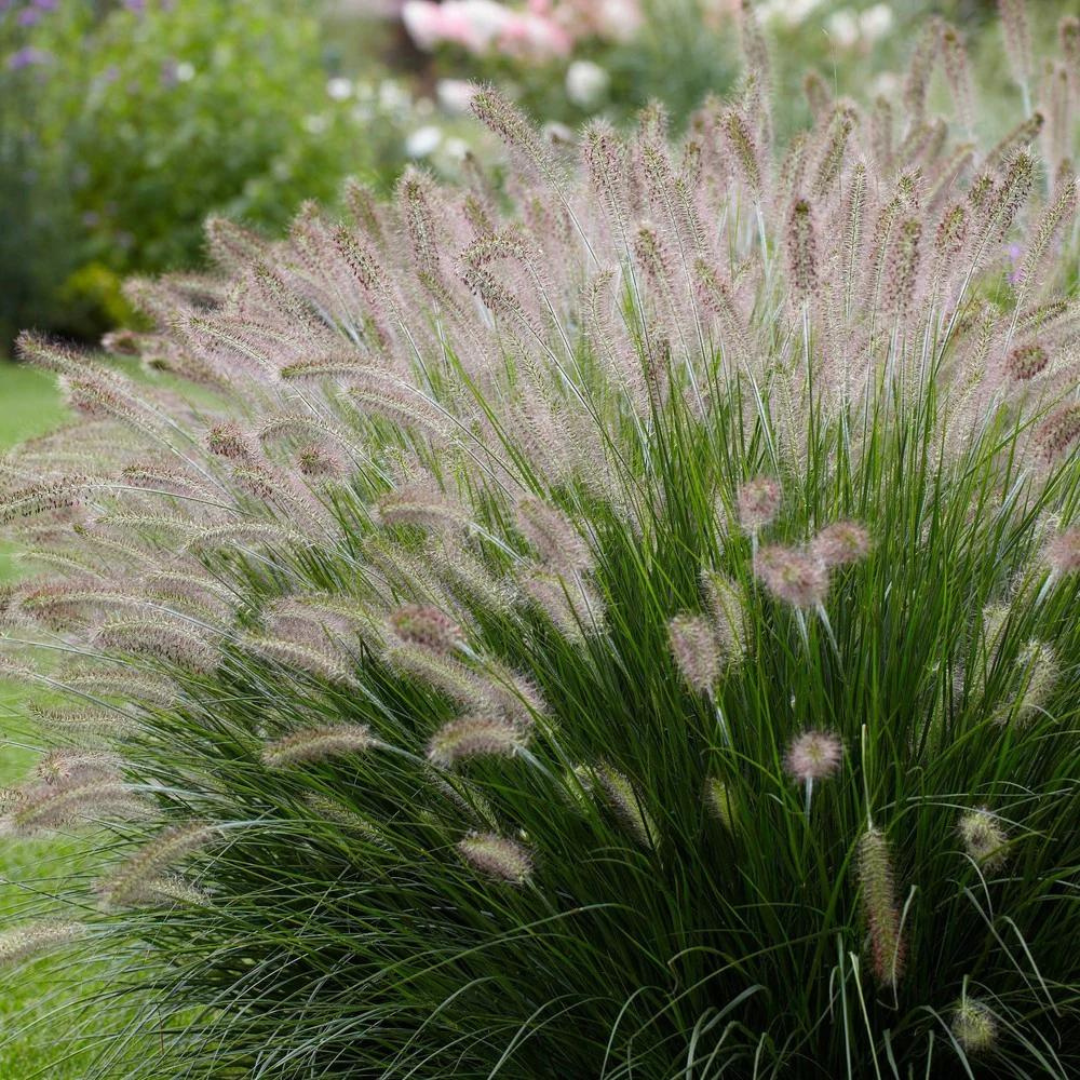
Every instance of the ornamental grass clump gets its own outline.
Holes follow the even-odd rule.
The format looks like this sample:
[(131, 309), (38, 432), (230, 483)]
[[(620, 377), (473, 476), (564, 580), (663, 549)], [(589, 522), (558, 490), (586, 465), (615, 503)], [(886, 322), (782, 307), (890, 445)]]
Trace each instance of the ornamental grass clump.
[[(2, 596), (8, 670), (49, 692), (32, 716), (54, 754), (3, 806), (4, 833), (81, 835), (98, 872), (56, 885), (73, 918), (32, 929), (27, 910), (2, 952), (10, 962), (52, 944), (113, 967), (94, 1014), (97, 1077), (491, 1077), (664, 1080), (677, 1077), (1075, 1077), (1080, 1069), (1080, 745), (1080, 556), (1080, 300), (1075, 296), (1076, 178), (1040, 138), (1049, 102), (995, 147), (969, 142), (969, 111), (982, 127), (957, 34), (935, 24), (914, 58), (901, 113), (839, 99), (785, 149), (773, 146), (766, 53), (747, 13), (748, 73), (734, 98), (707, 102), (676, 142), (656, 107), (627, 135), (593, 123), (574, 149), (552, 146), (495, 90), (479, 89), (473, 107), (510, 151), (506, 175), (453, 189), (410, 171), (388, 205), (353, 184), (342, 223), (309, 206), (277, 244), (212, 220), (213, 275), (132, 283), (130, 293), (158, 328), (109, 343), (142, 359), (142, 374), (27, 334), (22, 356), (60, 376), (78, 420), (3, 460), (0, 514), (40, 573)], [(930, 82), (954, 87), (955, 115), (931, 116)]]

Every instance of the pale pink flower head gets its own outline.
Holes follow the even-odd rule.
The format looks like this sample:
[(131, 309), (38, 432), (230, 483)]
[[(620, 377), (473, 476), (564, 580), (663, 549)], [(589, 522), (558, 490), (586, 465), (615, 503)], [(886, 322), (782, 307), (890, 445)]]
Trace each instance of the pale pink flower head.
[(857, 523), (844, 521), (827, 526), (818, 533), (812, 542), (811, 551), (826, 567), (841, 565), (857, 562), (866, 556), (870, 548), (870, 539), (867, 530)]
[(445, 37), (445, 21), (439, 5), (429, 0), (406, 0), (401, 11), (402, 20), (409, 36), (418, 48), (425, 51), (431, 51)]
[(1046, 548), (1046, 559), (1054, 573), (1060, 575), (1075, 573), (1080, 571), (1080, 528), (1070, 528), (1059, 533), (1050, 540)]
[(456, 44), (475, 54), (482, 54), (490, 49), (506, 28), (513, 14), (509, 8), (492, 0), (452, 0), (439, 4), (424, 0), (407, 0), (402, 9), (402, 19), (406, 29), (418, 48), (429, 52), (442, 43)]
[(750, 534), (755, 534), (774, 520), (780, 507), (781, 491), (779, 484), (773, 479), (766, 477), (757, 477), (742, 485), (737, 491), (737, 506), (739, 522), (744, 531)]
[(839, 771), (843, 754), (843, 744), (839, 737), (828, 731), (810, 730), (797, 737), (790, 745), (785, 759), (784, 766), (789, 775), (803, 783), (830, 778)]
[(681, 614), (669, 622), (669, 641), (675, 661), (680, 673), (692, 688), (701, 693), (710, 692), (719, 675), (720, 665), (720, 654), (713, 628), (705, 617)]
[(829, 580), (828, 569), (824, 562), (812, 552), (775, 545), (762, 550), (756, 560), (755, 571), (757, 576), (777, 599), (801, 609), (816, 607), (822, 603), (828, 590)]
[(565, 29), (548, 17), (527, 12), (514, 12), (506, 19), (498, 39), (498, 48), (502, 54), (538, 61), (568, 56), (572, 48), (572, 39)]

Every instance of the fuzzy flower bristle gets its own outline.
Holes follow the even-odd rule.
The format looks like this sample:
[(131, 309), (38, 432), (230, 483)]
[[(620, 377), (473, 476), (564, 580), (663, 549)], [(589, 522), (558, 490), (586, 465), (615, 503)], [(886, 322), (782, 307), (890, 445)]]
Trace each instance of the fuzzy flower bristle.
[(107, 775), (89, 775), (84, 778), (77, 774), (69, 780), (62, 782), (51, 782), (15, 790), (7, 801), (4, 815), (0, 820), (0, 835), (17, 836), (30, 836), (71, 825), (95, 822), (144, 818), (149, 815), (150, 808), (127, 783)]
[(586, 543), (569, 518), (555, 508), (536, 498), (526, 498), (519, 501), (517, 505), (519, 522), (528, 540), (538, 551), (542, 561), (562, 573), (582, 573), (592, 566), (592, 556)]
[(790, 278), (795, 299), (805, 301), (816, 291), (818, 284), (818, 264), (817, 241), (811, 204), (805, 197), (795, 200), (789, 213), (785, 239)]
[(1014, 348), (1006, 360), (1005, 366), (1010, 378), (1020, 381), (1030, 380), (1042, 372), (1047, 366), (1049, 362), (1049, 357), (1045, 348), (1038, 344), (1032, 343)]
[(162, 883), (169, 881), (179, 885), (179, 879), (168, 878), (165, 872), (193, 853), (203, 849), (221, 836), (220, 828), (200, 822), (190, 823), (169, 827), (131, 856), (106, 878), (98, 883), (97, 890), (105, 906), (115, 908), (151, 902), (161, 894)]
[(689, 686), (699, 693), (711, 693), (719, 675), (721, 657), (713, 627), (705, 617), (691, 615), (679, 615), (672, 619), (668, 627), (670, 645), (678, 670)]
[(440, 766), (450, 767), (467, 760), (480, 757), (511, 757), (525, 746), (527, 735), (521, 728), (502, 718), (478, 715), (462, 717), (447, 723), (435, 733), (428, 746), (428, 758)]
[(88, 935), (90, 929), (83, 923), (64, 920), (47, 920), (10, 929), (0, 934), (0, 966), (13, 965), (66, 945), (77, 942)]
[(728, 664), (738, 664), (746, 658), (748, 646), (748, 633), (746, 605), (740, 589), (729, 577), (714, 571), (705, 571), (702, 576), (702, 582), (717, 641)]
[(736, 826), (736, 805), (730, 785), (717, 777), (711, 777), (706, 781), (705, 798), (707, 808), (714, 818), (730, 833), (734, 833)]
[(492, 833), (475, 833), (459, 841), (456, 848), (463, 860), (482, 875), (512, 885), (524, 885), (529, 879), (533, 871), (533, 859), (527, 848), (517, 842)]
[(810, 730), (795, 738), (788, 747), (784, 762), (785, 769), (791, 777), (801, 782), (815, 781), (834, 777), (839, 771), (843, 756), (843, 745), (839, 737), (828, 731)]
[(870, 549), (870, 539), (867, 530), (860, 525), (853, 522), (837, 522), (822, 529), (813, 539), (810, 550), (826, 567), (843, 565), (859, 561), (867, 555)]
[(118, 755), (102, 750), (53, 750), (44, 755), (35, 766), (35, 774), (48, 784), (62, 784), (78, 780), (111, 779), (119, 775), (121, 760)]
[(897, 906), (891, 856), (887, 839), (881, 831), (872, 826), (867, 829), (859, 843), (858, 866), (864, 913), (870, 936), (874, 975), (881, 986), (895, 987), (904, 971), (905, 945), (902, 936), (900, 913)]
[(958, 825), (958, 829), (968, 855), (981, 866), (989, 870), (999, 869), (1008, 858), (1008, 835), (997, 816), (985, 807), (968, 811), (961, 815)]
[(655, 846), (659, 838), (656, 824), (643, 805), (630, 779), (622, 773), (608, 765), (602, 765), (595, 772), (601, 790), (614, 814), (632, 833), (641, 846), (651, 848)]
[(1080, 528), (1073, 527), (1062, 531), (1056, 534), (1046, 545), (1045, 558), (1051, 569), (1056, 575), (1065, 575), (1080, 572)]
[(264, 764), (273, 769), (282, 769), (304, 763), (321, 761), (330, 758), (366, 752), (380, 744), (366, 725), (343, 724), (334, 726), (312, 728), (294, 733), (269, 743), (263, 748), (261, 756)]
[(785, 546), (774, 545), (764, 549), (759, 553), (755, 566), (756, 575), (776, 598), (798, 609), (810, 609), (822, 604), (828, 592), (829, 582), (828, 568), (820, 558), (810, 552)]
[(987, 1004), (977, 999), (966, 997), (955, 1006), (951, 1025), (952, 1033), (966, 1054), (976, 1055), (985, 1053), (993, 1049), (997, 1042), (998, 1032), (998, 1022), (993, 1012)]
[(399, 641), (446, 656), (452, 653), (463, 643), (463, 632), (456, 622), (439, 609), (429, 605), (405, 605), (391, 614), (388, 625)]
[(738, 489), (736, 501), (739, 523), (745, 533), (754, 534), (773, 522), (780, 508), (781, 490), (777, 481), (767, 477), (758, 477), (747, 482)]
[(1022, 724), (1029, 723), (1043, 713), (1047, 702), (1054, 689), (1059, 677), (1059, 666), (1053, 649), (1044, 642), (1031, 638), (1021, 649), (1015, 661), (1021, 676), (1021, 686), (1016, 708), (1016, 718)]

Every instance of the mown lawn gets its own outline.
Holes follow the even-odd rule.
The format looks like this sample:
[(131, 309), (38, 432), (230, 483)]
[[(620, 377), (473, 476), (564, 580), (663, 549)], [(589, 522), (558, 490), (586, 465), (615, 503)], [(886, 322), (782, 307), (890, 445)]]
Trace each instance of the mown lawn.
[[(85, 1059), (73, 1051), (70, 1035), (75, 1024), (70, 1014), (50, 1015), (65, 1002), (69, 980), (81, 981), (87, 973), (45, 960), (4, 975), (0, 982), (0, 1076), (5, 1080), (26, 1080), (38, 1076), (59, 1080), (83, 1080)], [(19, 441), (48, 431), (63, 418), (63, 410), (49, 376), (0, 360), (0, 454)], [(73, 845), (57, 840), (16, 841), (0, 837), (0, 929), (19, 920), (21, 910), (38, 902), (30, 884), (57, 875), (62, 867), (70, 869)], [(35, 753), (22, 716), (26, 691), (0, 680), (0, 788), (19, 781), (32, 766)], [(18, 564), (9, 548), (0, 548), (0, 583), (18, 574)]]

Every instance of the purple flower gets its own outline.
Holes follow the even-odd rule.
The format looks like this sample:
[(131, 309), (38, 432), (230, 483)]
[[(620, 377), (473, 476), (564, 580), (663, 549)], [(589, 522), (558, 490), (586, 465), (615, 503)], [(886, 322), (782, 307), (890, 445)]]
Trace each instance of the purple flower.
[(7, 65), (10, 70), (17, 71), (33, 66), (48, 64), (52, 59), (52, 55), (45, 51), (29, 46), (27, 46), (13, 53), (8, 57)]
[(123, 6), (128, 10), (137, 14), (144, 14), (146, 5), (144, 0), (123, 0)]
[(59, 5), (59, 0), (33, 0), (32, 5), (35, 8), (41, 11), (53, 11), (57, 9)]
[(40, 13), (36, 8), (26, 8), (20, 12), (17, 21), (20, 26), (33, 26), (39, 21)]

